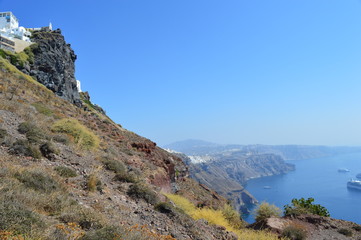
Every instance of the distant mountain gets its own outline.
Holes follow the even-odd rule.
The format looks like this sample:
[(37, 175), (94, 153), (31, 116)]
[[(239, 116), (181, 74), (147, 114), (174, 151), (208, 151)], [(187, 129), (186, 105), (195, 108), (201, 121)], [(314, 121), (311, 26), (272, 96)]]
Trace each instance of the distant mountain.
[(203, 162), (199, 156), (208, 155), (212, 155), (221, 153), (223, 154), (229, 152), (258, 153), (269, 153), (278, 155), (282, 156), (286, 160), (296, 160), (317, 158), (324, 157), (328, 157), (340, 154), (352, 153), (357, 152), (361, 152), (361, 147), (356, 147), (338, 146), (334, 147), (328, 146), (293, 145), (243, 145), (231, 144), (223, 145), (215, 143), (208, 142), (200, 140), (186, 140), (182, 141), (176, 142), (164, 146), (164, 148), (171, 149), (176, 151), (181, 152), (189, 156), (198, 156), (196, 161)]
[(181, 152), (189, 156), (194, 155), (202, 155), (218, 153), (223, 151), (228, 150), (233, 146), (237, 146), (239, 149), (242, 145), (224, 145), (205, 141), (201, 140), (190, 139), (188, 140), (180, 141), (165, 145), (163, 148), (168, 149), (174, 150), (180, 152)]

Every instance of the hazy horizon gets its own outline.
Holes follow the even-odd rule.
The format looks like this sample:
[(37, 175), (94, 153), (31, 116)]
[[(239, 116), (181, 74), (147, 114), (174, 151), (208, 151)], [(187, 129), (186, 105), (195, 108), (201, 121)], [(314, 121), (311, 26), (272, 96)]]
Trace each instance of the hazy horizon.
[(210, 142), (239, 144), (361, 146), (361, 2), (357, 0), (344, 1), (330, 0), (326, 1), (300, 0), (296, 1), (280, 0), (241, 1), (237, 0), (223, 1), (203, 0), (195, 1), (137, 0), (86, 2), (65, 0), (60, 3), (41, 0), (32, 1), (24, 7), (24, 2), (19, 0), (0, 0), (1, 11), (12, 11), (20, 21), (20, 25), (27, 27), (47, 26), (51, 21), (54, 28), (61, 28), (67, 42), (71, 45), (78, 57), (76, 64), (76, 77), (81, 81), (83, 91), (90, 91), (91, 101), (103, 107), (111, 118), (124, 127), (163, 145), (183, 139), (203, 139)]
[(293, 146), (305, 146), (324, 147), (361, 147), (361, 145), (325, 145), (319, 144), (321, 145), (300, 144), (271, 144), (253, 143), (240, 144), (238, 143), (225, 143), (213, 142), (200, 139), (183, 139), (185, 140), (181, 140), (168, 143), (162, 145), (158, 144), (160, 147), (164, 147), (168, 145), (190, 141), (199, 141), (212, 144), (223, 145), (245, 145), (243, 146), (252, 145), (260, 145), (279, 146), (284, 146), (288, 145)]

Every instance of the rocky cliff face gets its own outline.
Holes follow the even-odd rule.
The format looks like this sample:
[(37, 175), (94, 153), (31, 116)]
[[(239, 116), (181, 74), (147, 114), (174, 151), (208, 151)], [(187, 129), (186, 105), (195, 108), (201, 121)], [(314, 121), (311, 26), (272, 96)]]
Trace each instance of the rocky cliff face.
[(230, 200), (231, 200), (235, 208), (242, 213), (249, 213), (248, 208), (258, 202), (248, 191), (246, 191), (243, 187), (249, 179), (280, 174), (294, 170), (294, 166), (290, 164), (285, 163), (281, 156), (270, 154), (255, 154), (251, 155), (239, 152), (228, 153), (230, 152), (206, 156), (212, 160), (194, 164), (188, 156), (178, 153), (177, 155), (183, 159), (189, 166), (191, 177), (195, 179), (200, 183), (205, 185), (215, 190), (220, 194)]
[(77, 57), (69, 44), (67, 44), (60, 30), (50, 31), (52, 32), (41, 31), (37, 31), (32, 34), (32, 41), (38, 45), (32, 48), (34, 56), (33, 60), (27, 65), (20, 69), (25, 73), (37, 79), (37, 81), (44, 85), (59, 96), (75, 104), (80, 104), (80, 97), (77, 89), (75, 75), (75, 67), (74, 63)]

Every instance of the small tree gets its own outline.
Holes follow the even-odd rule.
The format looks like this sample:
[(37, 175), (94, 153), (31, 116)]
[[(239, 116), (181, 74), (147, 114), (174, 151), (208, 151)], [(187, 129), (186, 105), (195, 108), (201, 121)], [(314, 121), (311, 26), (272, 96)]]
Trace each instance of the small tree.
[(281, 209), (274, 205), (266, 202), (262, 202), (257, 208), (255, 211), (255, 219), (257, 222), (260, 221), (264, 220), (271, 217), (280, 217), (282, 211), (281, 210)]
[(313, 204), (314, 200), (313, 198), (308, 198), (307, 200), (303, 198), (299, 199), (292, 199), (291, 203), (293, 204), (291, 205), (285, 205), (284, 208), (284, 215), (287, 216), (295, 216), (306, 213), (313, 214), (321, 216), (329, 217), (330, 215), (327, 209), (324, 207), (318, 204)]

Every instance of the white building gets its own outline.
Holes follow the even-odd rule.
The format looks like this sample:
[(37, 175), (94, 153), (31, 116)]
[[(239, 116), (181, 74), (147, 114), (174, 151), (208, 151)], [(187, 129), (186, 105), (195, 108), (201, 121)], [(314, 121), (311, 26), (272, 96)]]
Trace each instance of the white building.
[[(21, 26), (19, 26), (19, 22), (18, 20), (12, 12), (0, 12), (0, 36), (3, 39), (14, 42), (13, 51), (19, 52), (23, 50), (23, 49), (31, 44), (31, 40), (30, 39), (31, 33), (25, 28)], [(11, 50), (7, 44), (3, 41), (0, 41), (0, 48), (6, 49), (7, 50)]]
[(2, 28), (9, 29), (14, 29), (19, 27), (19, 22), (17, 18), (11, 13), (13, 12), (0, 12), (0, 29), (4, 29)]

